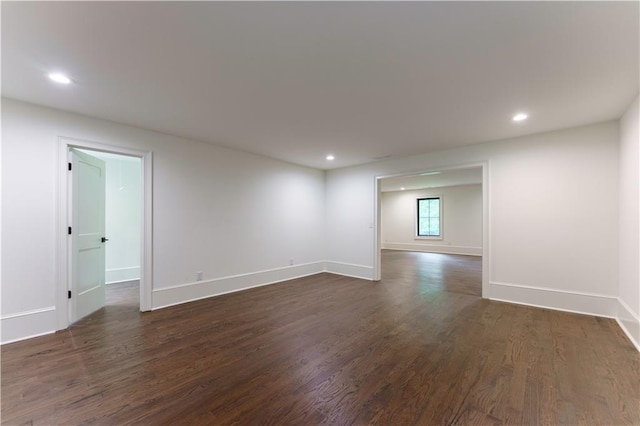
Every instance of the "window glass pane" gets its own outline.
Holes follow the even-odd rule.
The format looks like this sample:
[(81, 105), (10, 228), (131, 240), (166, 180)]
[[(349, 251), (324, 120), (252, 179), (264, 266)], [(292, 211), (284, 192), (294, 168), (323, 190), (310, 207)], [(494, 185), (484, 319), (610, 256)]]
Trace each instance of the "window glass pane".
[(420, 218), (422, 219), (419, 219), (419, 235), (424, 236), (428, 235), (428, 229), (429, 219), (424, 218)]
[(426, 200), (419, 200), (419, 215), (420, 217), (424, 217), (428, 216), (428, 202), (427, 204)]
[(436, 200), (430, 200), (430, 217), (434, 217), (439, 218), (440, 216), (439, 199), (434, 199)]
[(440, 232), (440, 223), (439, 218), (431, 218), (430, 221), (429, 232), (430, 230), (430, 235), (437, 236), (439, 236)]
[(441, 235), (440, 210), (440, 199), (438, 198), (417, 199), (418, 207), (418, 212), (417, 223), (418, 227), (417, 232), (418, 236), (429, 236), (438, 237)]

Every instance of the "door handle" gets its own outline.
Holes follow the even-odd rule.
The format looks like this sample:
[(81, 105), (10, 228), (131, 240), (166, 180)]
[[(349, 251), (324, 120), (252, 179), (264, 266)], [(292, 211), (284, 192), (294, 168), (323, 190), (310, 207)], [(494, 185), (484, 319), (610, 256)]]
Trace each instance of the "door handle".
[(109, 241), (109, 239), (104, 237), (102, 237), (101, 240), (102, 243), (104, 243), (108, 241)]

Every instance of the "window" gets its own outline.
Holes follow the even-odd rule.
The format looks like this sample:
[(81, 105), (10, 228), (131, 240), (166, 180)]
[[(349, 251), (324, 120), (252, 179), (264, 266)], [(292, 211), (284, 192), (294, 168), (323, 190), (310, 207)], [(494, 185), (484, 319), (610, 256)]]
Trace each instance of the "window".
[(430, 197), (417, 199), (417, 237), (441, 237), (441, 201), (440, 197)]

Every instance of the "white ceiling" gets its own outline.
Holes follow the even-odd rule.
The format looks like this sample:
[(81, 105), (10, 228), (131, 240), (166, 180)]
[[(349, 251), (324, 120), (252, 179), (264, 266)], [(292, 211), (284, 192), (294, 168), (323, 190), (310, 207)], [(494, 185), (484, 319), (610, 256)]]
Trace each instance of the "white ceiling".
[(469, 168), (465, 168), (436, 171), (431, 171), (413, 175), (393, 177), (381, 179), (380, 184), (380, 188), (381, 192), (399, 191), (403, 190), (412, 190), (474, 184), (482, 184), (482, 167), (473, 167)]
[[(619, 118), (637, 94), (639, 83), (639, 2), (121, 2), (2, 2), (2, 96), (18, 99), (243, 150), (322, 169), (365, 163), (387, 156), (402, 156)], [(51, 70), (65, 71), (76, 83), (62, 88), (45, 79)], [(516, 111), (529, 111), (530, 119), (520, 124), (509, 121)], [(328, 152), (337, 155), (332, 163), (324, 159)]]

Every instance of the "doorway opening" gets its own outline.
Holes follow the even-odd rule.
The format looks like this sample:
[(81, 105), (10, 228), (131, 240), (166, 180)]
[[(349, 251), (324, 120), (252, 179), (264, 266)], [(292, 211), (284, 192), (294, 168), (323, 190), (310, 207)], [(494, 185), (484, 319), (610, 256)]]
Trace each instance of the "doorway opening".
[(67, 138), (60, 138), (60, 161), (64, 173), (60, 173), (58, 220), (60, 228), (68, 232), (60, 232), (58, 242), (58, 329), (65, 329), (72, 323), (106, 306), (115, 306), (128, 309), (134, 312), (151, 310), (151, 208), (152, 204), (151, 181), (152, 153)]
[[(105, 192), (104, 211), (105, 233), (104, 256), (105, 306), (131, 307), (139, 308), (141, 250), (142, 200), (142, 167), (140, 158), (85, 149), (78, 149), (78, 151), (103, 161), (105, 168)], [(73, 211), (72, 217), (77, 212)]]
[(488, 195), (487, 184), (488, 168), (486, 163), (480, 163), (453, 167), (436, 168), (423, 171), (376, 178), (376, 213), (374, 268), (374, 279), (403, 278), (440, 290), (489, 298), (488, 271)]

